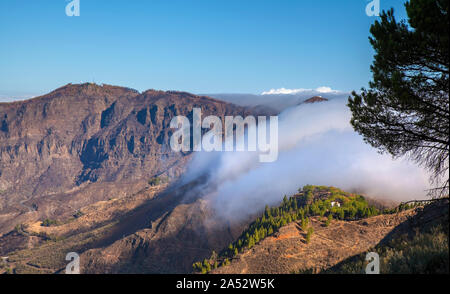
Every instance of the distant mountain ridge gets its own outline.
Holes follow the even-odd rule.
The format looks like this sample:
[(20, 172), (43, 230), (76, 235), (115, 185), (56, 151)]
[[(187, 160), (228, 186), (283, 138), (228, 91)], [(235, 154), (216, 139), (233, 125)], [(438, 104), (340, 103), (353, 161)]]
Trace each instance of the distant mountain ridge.
[(314, 103), (328, 101), (328, 99), (321, 96), (316, 96), (312, 97), (304, 101), (303, 103)]
[[(274, 94), (266, 95), (244, 94), (208, 94), (208, 96), (223, 100), (234, 104), (251, 108), (252, 107), (263, 107), (279, 113), (290, 107), (296, 106), (310, 99), (315, 97), (316, 102), (325, 101), (325, 100), (318, 99), (319, 97), (327, 100), (338, 99), (347, 99), (350, 93), (342, 92), (332, 92), (324, 94), (320, 92), (311, 91), (309, 92), (305, 92), (290, 94)], [(321, 96), (323, 95), (327, 98)]]

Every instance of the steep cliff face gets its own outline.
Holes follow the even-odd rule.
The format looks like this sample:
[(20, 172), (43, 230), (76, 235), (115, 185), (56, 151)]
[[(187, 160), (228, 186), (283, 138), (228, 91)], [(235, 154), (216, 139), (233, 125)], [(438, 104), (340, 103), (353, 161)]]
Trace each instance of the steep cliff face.
[(129, 99), (139, 94), (134, 91), (122, 88), (108, 86), (100, 87), (93, 85), (86, 84), (79, 86), (68, 85), (42, 97), (22, 102), (0, 104), (0, 113), (3, 127), (0, 133), (0, 171), (0, 189), (8, 194), (6, 206), (15, 203), (14, 195), (26, 197), (48, 193), (54, 193), (63, 192), (73, 187), (75, 174), (82, 168), (80, 158), (84, 152), (86, 142), (93, 136), (100, 131), (99, 115), (118, 99)]
[(205, 115), (213, 114), (218, 116), (244, 114), (246, 109), (213, 99), (180, 92), (147, 91), (141, 94), (135, 90), (116, 86), (89, 84), (74, 85), (69, 84), (44, 96), (22, 102), (0, 103), (0, 234), (6, 232), (16, 224), (26, 220), (48, 217), (57, 217), (73, 213), (79, 208), (94, 202), (114, 197), (120, 197), (135, 193), (145, 186), (149, 178), (163, 173), (175, 177), (179, 175), (190, 154), (172, 152), (169, 146), (170, 135), (172, 131), (169, 127), (170, 121), (175, 115), (190, 115), (193, 107), (200, 107)]

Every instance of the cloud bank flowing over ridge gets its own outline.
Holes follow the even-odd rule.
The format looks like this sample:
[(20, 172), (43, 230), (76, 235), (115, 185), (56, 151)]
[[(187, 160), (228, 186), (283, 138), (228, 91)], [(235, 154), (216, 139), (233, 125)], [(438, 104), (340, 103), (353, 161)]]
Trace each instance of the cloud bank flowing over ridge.
[(428, 175), (424, 170), (405, 160), (393, 160), (390, 155), (382, 155), (364, 142), (361, 136), (354, 132), (349, 122), (351, 115), (346, 105), (346, 99), (334, 99), (327, 102), (298, 105), (284, 110), (279, 116), (279, 156), (277, 161), (272, 163), (260, 163), (256, 152), (200, 152), (195, 155), (188, 169), (187, 177), (191, 178), (208, 173), (209, 179), (206, 185), (209, 191), (213, 186), (214, 192), (209, 194), (208, 198), (218, 215), (231, 221), (244, 218), (263, 209), (266, 204), (273, 205), (279, 202), (285, 194), (291, 194), (304, 185), (309, 184), (335, 186), (345, 190), (358, 192), (369, 196), (396, 200), (421, 199), (425, 197), (425, 190), (429, 188)]

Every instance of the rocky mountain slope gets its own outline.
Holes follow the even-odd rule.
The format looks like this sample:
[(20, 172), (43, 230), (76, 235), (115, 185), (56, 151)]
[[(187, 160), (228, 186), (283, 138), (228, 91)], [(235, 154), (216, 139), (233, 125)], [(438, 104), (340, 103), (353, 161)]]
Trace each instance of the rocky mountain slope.
[(186, 191), (190, 191), (195, 183), (188, 184), (169, 187), (165, 184), (146, 188), (136, 194), (124, 198), (101, 201), (83, 208), (79, 216), (63, 220), (63, 222), (49, 226), (44, 226), (42, 221), (26, 223), (0, 238), (0, 256), (7, 257), (7, 261), (0, 265), (0, 273), (7, 270), (16, 273), (57, 273), (64, 270), (66, 264), (65, 257), (68, 252), (76, 252), (80, 254), (82, 273), (185, 273), (191, 271), (191, 265), (194, 260), (202, 258), (212, 250), (219, 250), (239, 235), (246, 223), (232, 224), (215, 220), (206, 202), (200, 198), (184, 198)]
[(79, 85), (69, 84), (41, 97), (19, 102), (7, 103), (0, 103), (0, 234), (6, 233), (16, 225), (27, 221), (48, 218), (67, 218), (83, 207), (102, 200), (125, 197), (136, 193), (144, 188), (148, 180), (155, 176), (164, 175), (175, 179), (181, 172), (190, 154), (172, 152), (169, 147), (170, 121), (175, 115), (189, 115), (194, 107), (200, 107), (204, 115), (214, 114), (220, 117), (227, 115), (245, 115), (249, 112), (244, 108), (207, 97), (202, 97), (182, 92), (167, 92), (150, 90), (142, 93), (127, 88), (86, 83)]

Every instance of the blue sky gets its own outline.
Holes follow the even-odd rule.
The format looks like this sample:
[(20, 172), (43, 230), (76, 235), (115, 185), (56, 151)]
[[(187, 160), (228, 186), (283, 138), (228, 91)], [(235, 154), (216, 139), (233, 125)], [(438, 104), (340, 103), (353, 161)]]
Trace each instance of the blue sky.
[[(359, 89), (367, 84), (370, 79), (369, 67), (372, 61), (373, 52), (368, 41), (370, 24), (377, 18), (365, 15), (366, 0), (306, 0), (302, 1), (276, 0), (147, 0), (80, 0), (81, 12), (80, 17), (67, 17), (64, 9), (70, 0), (1, 0), (0, 8), (0, 97), (43, 94), (68, 83), (93, 82), (128, 86), (142, 91), (150, 88), (166, 90), (179, 90), (197, 93), (257, 93), (274, 88), (314, 88), (325, 86), (344, 91)], [(399, 18), (405, 17), (403, 1), (395, 0), (380, 0), (382, 9), (394, 7)]]

